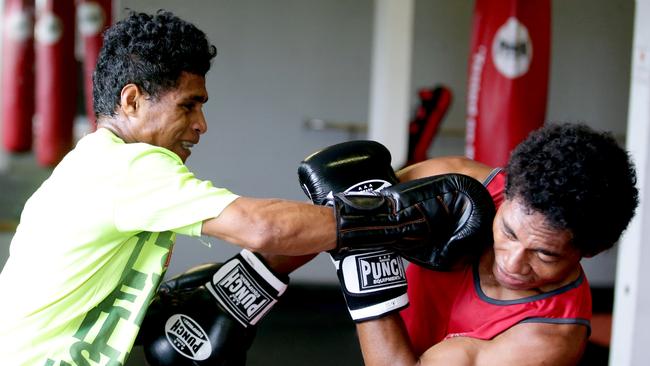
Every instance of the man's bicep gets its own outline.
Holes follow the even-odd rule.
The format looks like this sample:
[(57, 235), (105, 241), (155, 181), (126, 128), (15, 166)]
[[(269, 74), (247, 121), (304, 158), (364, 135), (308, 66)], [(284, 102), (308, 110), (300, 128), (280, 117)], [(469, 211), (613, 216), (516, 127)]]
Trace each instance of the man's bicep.
[[(220, 238), (245, 247), (250, 247), (245, 243), (248, 232), (258, 230), (250, 224), (244, 224), (246, 221), (241, 218), (244, 213), (239, 205), (246, 204), (247, 197), (240, 197), (225, 209), (218, 217), (205, 220), (202, 226), (202, 234)], [(269, 266), (278, 273), (283, 274), (288, 274), (299, 267), (311, 260), (316, 254), (312, 254), (299, 256), (288, 256), (263, 253), (257, 253), (261, 255)]]
[(204, 220), (202, 227), (202, 234), (214, 237), (237, 244), (247, 239), (246, 235), (251, 232), (255, 232), (256, 228), (254, 224), (255, 220), (249, 220), (250, 216), (247, 212), (253, 204), (245, 197), (239, 197), (223, 209), (217, 217), (211, 218)]
[(239, 197), (224, 209), (216, 218), (205, 220), (202, 227), (202, 233), (245, 247), (253, 251), (296, 256), (317, 253), (334, 248), (336, 243), (336, 224), (334, 218), (333, 211), (330, 207), (318, 206), (304, 202), (275, 199), (262, 199), (246, 197)]
[(563, 324), (540, 324), (520, 324), (491, 340), (483, 340), (467, 337), (457, 337), (445, 340), (432, 347), (420, 356), (421, 365), (426, 366), (453, 365), (468, 366), (513, 365), (576, 365), (581, 357), (586, 341), (586, 329), (583, 325)]

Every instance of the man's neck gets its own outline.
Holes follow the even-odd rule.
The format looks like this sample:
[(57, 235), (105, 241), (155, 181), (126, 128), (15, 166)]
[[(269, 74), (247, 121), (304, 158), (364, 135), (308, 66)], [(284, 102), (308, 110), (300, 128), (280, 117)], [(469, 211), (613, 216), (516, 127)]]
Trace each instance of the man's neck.
[(133, 142), (135, 141), (130, 141), (128, 131), (124, 131), (122, 122), (116, 118), (108, 117), (103, 117), (97, 120), (97, 128), (104, 128), (110, 131), (116, 136), (121, 139), (125, 142)]

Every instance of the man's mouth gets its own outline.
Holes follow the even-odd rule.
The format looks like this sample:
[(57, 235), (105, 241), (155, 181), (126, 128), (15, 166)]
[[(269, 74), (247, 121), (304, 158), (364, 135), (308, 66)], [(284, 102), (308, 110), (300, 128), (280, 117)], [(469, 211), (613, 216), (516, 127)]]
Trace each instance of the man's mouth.
[(495, 266), (496, 270), (494, 274), (498, 281), (507, 287), (518, 288), (525, 287), (527, 283), (528, 283), (526, 279), (523, 279), (517, 276), (514, 276), (504, 271), (499, 265)]
[(182, 143), (181, 141), (181, 145), (184, 149), (191, 150), (194, 146), (195, 144), (190, 142), (184, 141)]

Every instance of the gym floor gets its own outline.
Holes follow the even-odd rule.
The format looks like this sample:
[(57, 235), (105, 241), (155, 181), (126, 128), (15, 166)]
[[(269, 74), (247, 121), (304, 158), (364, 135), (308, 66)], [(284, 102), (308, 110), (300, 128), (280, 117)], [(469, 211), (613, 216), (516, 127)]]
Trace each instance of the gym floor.
[[(307, 363), (312, 366), (339, 365), (363, 365), (353, 322), (349, 318), (343, 299), (337, 286), (315, 286), (304, 284), (292, 284), (282, 299), (260, 324), (257, 336), (249, 352), (247, 365), (252, 366), (270, 365), (302, 366)], [(0, 154), (0, 225), (0, 268), (8, 256), (9, 244), (20, 215), (24, 202), (49, 174), (49, 170), (37, 167), (32, 156), (28, 154), (16, 156), (9, 158)], [(599, 366), (608, 364), (609, 343), (611, 322), (612, 296), (612, 289), (593, 289), (594, 305), (594, 315), (591, 339), (581, 366)], [(141, 348), (135, 347), (126, 366), (139, 366), (146, 365)]]

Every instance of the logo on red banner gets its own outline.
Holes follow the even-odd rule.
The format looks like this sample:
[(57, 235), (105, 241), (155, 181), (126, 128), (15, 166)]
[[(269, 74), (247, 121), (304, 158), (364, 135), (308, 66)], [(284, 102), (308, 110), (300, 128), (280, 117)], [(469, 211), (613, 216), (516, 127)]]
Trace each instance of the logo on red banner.
[(496, 32), (492, 45), (492, 52), (493, 62), (497, 70), (507, 78), (513, 79), (523, 75), (529, 70), (532, 58), (532, 44), (528, 30), (524, 24), (514, 17), (510, 17)]

